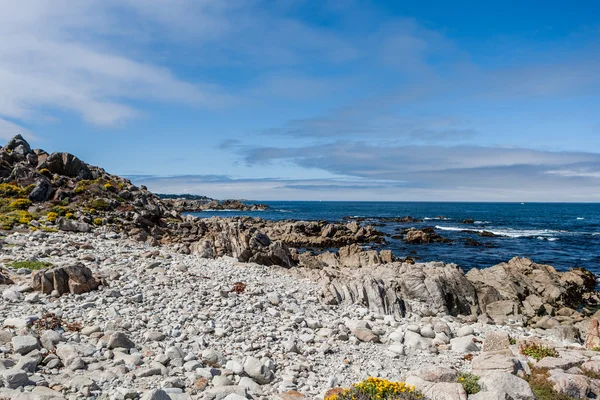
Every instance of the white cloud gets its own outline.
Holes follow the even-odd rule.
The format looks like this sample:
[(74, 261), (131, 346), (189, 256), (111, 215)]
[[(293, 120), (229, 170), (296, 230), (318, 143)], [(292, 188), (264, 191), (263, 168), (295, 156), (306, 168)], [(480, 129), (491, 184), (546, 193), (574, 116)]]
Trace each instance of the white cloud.
[[(101, 125), (112, 125), (140, 115), (140, 110), (131, 104), (129, 100), (178, 102), (195, 106), (207, 106), (226, 101), (227, 97), (212, 86), (187, 82), (175, 76), (171, 71), (137, 52), (128, 52), (127, 44), (135, 40), (135, 29), (123, 23), (136, 24), (135, 19), (124, 21), (122, 11), (115, 13), (115, 2), (90, 1), (76, 2), (63, 0), (53, 1), (23, 1), (1, 0), (0, 5), (0, 38), (0, 115), (14, 119), (29, 120), (56, 109), (77, 113), (91, 123)], [(140, 1), (118, 3), (121, 7), (128, 6), (132, 12), (155, 10), (154, 17), (172, 26), (178, 25), (176, 20), (171, 20), (165, 2), (158, 2), (147, 8)], [(198, 3), (215, 3), (203, 1)]]

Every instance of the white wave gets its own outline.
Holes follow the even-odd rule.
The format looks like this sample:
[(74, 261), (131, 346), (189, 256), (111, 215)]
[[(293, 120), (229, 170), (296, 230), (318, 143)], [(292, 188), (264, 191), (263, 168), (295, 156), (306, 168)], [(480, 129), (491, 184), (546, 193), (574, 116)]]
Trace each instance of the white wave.
[(544, 235), (552, 235), (560, 232), (557, 231), (549, 230), (529, 230), (505, 229), (471, 229), (460, 227), (456, 227), (436, 226), (436, 229), (444, 230), (449, 231), (466, 231), (485, 232), (489, 232), (496, 235), (514, 238), (525, 237), (537, 237), (539, 236), (544, 237)]
[(557, 241), (561, 239), (552, 237), (550, 237), (552, 238), (548, 238), (548, 241)]
[(583, 220), (586, 218), (581, 217), (577, 217), (577, 220)]

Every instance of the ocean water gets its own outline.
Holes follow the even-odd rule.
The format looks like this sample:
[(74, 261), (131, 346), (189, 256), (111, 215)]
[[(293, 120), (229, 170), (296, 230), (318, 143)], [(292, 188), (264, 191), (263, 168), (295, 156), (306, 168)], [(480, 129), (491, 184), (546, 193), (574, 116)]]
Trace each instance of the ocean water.
[[(539, 263), (549, 264), (560, 270), (576, 267), (583, 267), (600, 274), (600, 204), (530, 203), (442, 203), (420, 202), (317, 202), (295, 201), (272, 201), (264, 202), (270, 206), (270, 210), (247, 212), (225, 211), (210, 211), (192, 214), (201, 217), (228, 217), (242, 215), (278, 220), (325, 220), (333, 222), (347, 221), (347, 217), (365, 218), (364, 224), (379, 224), (378, 229), (390, 235), (397, 234), (399, 229), (433, 227), (440, 236), (450, 239), (452, 243), (437, 243), (418, 245), (405, 244), (402, 240), (387, 237), (388, 244), (372, 246), (377, 249), (390, 249), (399, 257), (412, 257), (420, 261), (440, 261), (456, 263), (465, 270), (487, 267), (506, 261), (515, 256), (528, 257)], [(380, 218), (404, 217), (409, 216), (425, 220), (417, 223), (382, 222)], [(487, 231), (501, 236), (495, 237), (480, 237), (476, 233), (467, 231)], [(483, 244), (476, 247), (468, 244), (468, 238)], [(464, 219), (474, 219), (474, 224), (461, 224)]]

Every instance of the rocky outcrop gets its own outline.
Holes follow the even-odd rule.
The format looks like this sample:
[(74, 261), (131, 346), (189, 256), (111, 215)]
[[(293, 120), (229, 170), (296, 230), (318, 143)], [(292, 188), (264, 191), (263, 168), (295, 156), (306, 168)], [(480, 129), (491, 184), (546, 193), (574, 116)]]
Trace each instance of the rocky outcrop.
[(75, 294), (79, 294), (95, 290), (100, 286), (101, 281), (94, 277), (90, 269), (82, 264), (79, 263), (68, 266), (51, 268), (38, 271), (33, 274), (32, 283), (34, 290), (49, 294), (55, 291), (60, 295), (67, 293)]
[(202, 224), (197, 232), (203, 235), (201, 239), (191, 245), (190, 250), (192, 254), (197, 254), (205, 258), (214, 258), (226, 255), (234, 257), (243, 262), (254, 262), (265, 265), (277, 265), (289, 268), (296, 265), (287, 246), (279, 242), (272, 241), (268, 236), (245, 224), (243, 220), (221, 220), (215, 219), (209, 224)]
[(440, 263), (389, 263), (391, 264), (374, 265), (369, 268), (333, 268), (329, 267), (318, 270), (301, 269), (298, 273), (311, 278), (322, 284), (322, 294), (327, 304), (348, 304), (357, 303), (379, 313), (401, 317), (411, 314), (422, 316), (441, 315), (467, 315), (476, 314), (479, 310), (476, 290), (456, 265)]
[(257, 211), (266, 210), (270, 207), (265, 204), (247, 204), (238, 200), (225, 200), (221, 201), (213, 200), (187, 199), (162, 199), (162, 201), (172, 209), (178, 212), (198, 212), (211, 210), (212, 211), (232, 210), (239, 211)]
[(445, 243), (450, 242), (450, 240), (441, 236), (436, 233), (433, 228), (415, 229), (413, 228), (406, 231), (403, 239), (405, 243), (412, 244), (425, 244), (437, 242)]
[(515, 257), (507, 263), (502, 263), (492, 267), (483, 269), (472, 269), (467, 274), (467, 279), (475, 286), (482, 311), (486, 312), (495, 320), (500, 321), (511, 316), (522, 315), (528, 318), (545, 313), (545, 305), (556, 306), (578, 307), (583, 301), (584, 294), (595, 290), (596, 279), (591, 272), (581, 269), (572, 269), (566, 272), (559, 272), (551, 266), (538, 264), (528, 259)]
[(44, 160), (39, 166), (40, 169), (46, 168), (51, 172), (60, 175), (72, 178), (89, 179), (93, 179), (92, 173), (86, 163), (85, 163), (75, 156), (69, 153), (62, 152), (60, 153), (53, 153)]

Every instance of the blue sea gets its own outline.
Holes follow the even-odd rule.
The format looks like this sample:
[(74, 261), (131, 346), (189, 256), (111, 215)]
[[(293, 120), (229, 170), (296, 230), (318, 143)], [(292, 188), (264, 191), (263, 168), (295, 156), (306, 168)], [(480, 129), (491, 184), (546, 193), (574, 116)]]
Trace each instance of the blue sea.
[[(452, 243), (437, 243), (418, 245), (405, 244), (402, 240), (386, 237), (388, 244), (372, 246), (377, 249), (391, 249), (398, 257), (411, 257), (419, 261), (440, 261), (456, 263), (465, 270), (487, 267), (506, 261), (515, 256), (529, 257), (536, 262), (551, 265), (560, 270), (576, 267), (583, 267), (600, 274), (600, 204), (530, 203), (442, 203), (420, 202), (348, 202), (262, 201), (270, 206), (270, 210), (246, 212), (224, 211), (209, 211), (192, 214), (201, 217), (228, 217), (243, 215), (275, 220), (326, 220), (332, 222), (348, 221), (348, 217), (365, 219), (362, 224), (378, 224), (377, 229), (391, 235), (398, 234), (398, 229), (432, 227), (443, 237), (450, 239)], [(379, 218), (401, 217), (410, 216), (424, 221), (414, 223), (381, 222)], [(480, 237), (474, 231), (487, 231), (501, 236), (495, 237)], [(482, 245), (475, 247), (467, 243), (467, 239), (473, 239)], [(472, 219), (474, 224), (462, 224), (465, 219)]]

